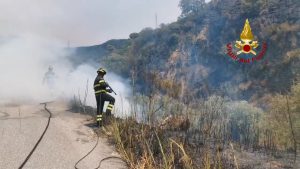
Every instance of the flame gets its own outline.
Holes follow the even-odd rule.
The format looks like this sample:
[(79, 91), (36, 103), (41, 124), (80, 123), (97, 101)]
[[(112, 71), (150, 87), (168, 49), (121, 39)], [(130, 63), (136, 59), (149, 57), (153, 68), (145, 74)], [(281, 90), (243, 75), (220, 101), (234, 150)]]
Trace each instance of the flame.
[(242, 32), (240, 36), (240, 39), (243, 40), (253, 40), (253, 36), (250, 25), (248, 20), (247, 18)]

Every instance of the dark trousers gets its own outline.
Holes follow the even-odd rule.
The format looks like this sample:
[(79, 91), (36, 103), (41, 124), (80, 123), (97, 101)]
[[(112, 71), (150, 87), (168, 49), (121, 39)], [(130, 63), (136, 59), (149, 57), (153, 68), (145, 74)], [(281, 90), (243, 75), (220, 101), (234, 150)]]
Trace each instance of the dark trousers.
[(101, 126), (102, 126), (102, 122), (103, 118), (102, 120), (103, 109), (105, 101), (108, 101), (109, 103), (106, 109), (106, 115), (109, 116), (111, 115), (111, 112), (113, 108), (115, 102), (115, 98), (110, 95), (106, 93), (101, 93), (98, 95), (96, 95), (97, 109), (97, 124)]

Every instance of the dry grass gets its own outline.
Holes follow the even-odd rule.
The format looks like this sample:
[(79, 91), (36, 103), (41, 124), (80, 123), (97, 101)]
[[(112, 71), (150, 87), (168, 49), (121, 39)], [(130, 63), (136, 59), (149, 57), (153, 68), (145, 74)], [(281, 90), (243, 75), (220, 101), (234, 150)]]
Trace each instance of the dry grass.
[(196, 168), (191, 158), (185, 149), (185, 145), (175, 140), (176, 139), (167, 138), (163, 129), (151, 127), (147, 125), (137, 123), (134, 119), (129, 118), (125, 120), (114, 119), (110, 125), (106, 127), (107, 133), (116, 146), (117, 149), (128, 165), (132, 169), (170, 169), (174, 168), (191, 169)]
[[(268, 161), (272, 160), (283, 166), (290, 166), (286, 161), (287, 158), (275, 159), (271, 155), (262, 153), (261, 145), (264, 138), (264, 129), (269, 129), (262, 125), (259, 120), (263, 111), (244, 101), (237, 102), (228, 100), (218, 96), (213, 96), (205, 100), (197, 102), (197, 104), (185, 105), (169, 99), (158, 101), (150, 100), (156, 97), (149, 98), (151, 104), (144, 104), (149, 106), (143, 106), (150, 109), (144, 111), (152, 114), (145, 117), (144, 123), (138, 123), (134, 118), (120, 119), (113, 118), (110, 125), (106, 126), (107, 133), (116, 146), (117, 149), (128, 165), (132, 169), (199, 169), (220, 169), (235, 168), (240, 169), (259, 168), (263, 168), (268, 165)], [(281, 104), (277, 104), (276, 108), (284, 110), (294, 104), (299, 100), (291, 97), (288, 103)], [(156, 105), (162, 105), (163, 109), (159, 112), (153, 107), (161, 107)], [(291, 106), (290, 113), (296, 112), (297, 107)], [(274, 140), (271, 136), (269, 140)], [(260, 157), (257, 157), (258, 153)]]
[[(109, 137), (112, 143), (116, 145), (117, 150), (131, 169), (197, 169), (201, 168), (208, 169), (224, 169), (234, 165), (234, 160), (229, 161), (224, 155), (221, 149), (216, 148), (211, 148), (210, 145), (203, 145), (200, 152), (195, 152), (195, 146), (183, 142), (181, 137), (186, 137), (184, 136), (176, 135), (173, 131), (161, 128), (162, 127), (152, 127), (148, 125), (137, 123), (133, 118), (123, 119), (125, 120), (114, 118), (111, 123), (111, 124), (105, 127), (106, 133)], [(178, 122), (176, 119), (174, 122)]]

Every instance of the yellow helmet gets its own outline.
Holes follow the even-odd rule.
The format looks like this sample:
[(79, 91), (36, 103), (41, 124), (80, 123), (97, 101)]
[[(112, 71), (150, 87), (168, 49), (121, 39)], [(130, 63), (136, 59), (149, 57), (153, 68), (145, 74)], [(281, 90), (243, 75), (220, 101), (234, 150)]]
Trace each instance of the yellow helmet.
[(101, 74), (105, 75), (106, 73), (105, 69), (101, 68), (100, 67), (97, 71), (97, 73), (101, 73)]

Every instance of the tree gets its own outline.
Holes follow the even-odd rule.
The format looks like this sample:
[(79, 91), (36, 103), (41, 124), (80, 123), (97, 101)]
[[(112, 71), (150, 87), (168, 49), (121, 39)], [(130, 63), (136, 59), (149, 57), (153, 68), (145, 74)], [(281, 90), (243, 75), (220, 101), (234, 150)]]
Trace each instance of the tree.
[(140, 35), (137, 33), (132, 33), (129, 35), (130, 39), (135, 39)]
[(203, 10), (203, 8), (205, 4), (205, 0), (181, 0), (179, 4), (180, 9), (181, 7), (182, 12), (181, 16), (184, 17), (192, 13), (198, 13), (202, 8)]

